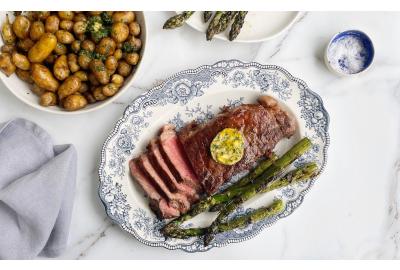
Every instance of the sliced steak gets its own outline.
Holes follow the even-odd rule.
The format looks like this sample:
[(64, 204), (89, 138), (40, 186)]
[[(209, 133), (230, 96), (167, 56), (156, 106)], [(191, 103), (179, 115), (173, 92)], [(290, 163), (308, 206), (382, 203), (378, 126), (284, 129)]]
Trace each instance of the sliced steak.
[[(179, 139), (196, 175), (201, 181), (204, 188), (209, 195), (216, 192), (220, 186), (234, 175), (240, 172), (251, 168), (257, 160), (263, 156), (270, 154), (276, 145), (281, 139), (291, 137), (295, 131), (295, 122), (278, 104), (273, 98), (264, 96), (259, 99), (260, 104), (244, 104), (234, 108), (226, 108), (217, 116), (212, 120), (206, 123), (200, 125), (192, 124), (185, 127), (179, 133)], [(233, 165), (225, 165), (215, 162), (212, 157), (209, 149), (211, 142), (218, 133), (225, 128), (234, 128), (241, 131), (245, 139), (245, 148), (243, 158), (237, 163)]]
[(153, 182), (157, 184), (157, 185), (168, 199), (169, 204), (180, 211), (181, 213), (185, 213), (190, 208), (190, 204), (188, 200), (184, 195), (177, 193), (172, 193), (171, 191), (152, 165), (149, 159), (148, 154), (142, 154), (139, 158), (139, 164), (142, 170), (148, 177), (152, 179)]
[(192, 203), (197, 202), (199, 198), (199, 194), (197, 194), (196, 190), (190, 186), (184, 183), (179, 183), (168, 167), (160, 151), (160, 147), (156, 139), (153, 139), (148, 146), (150, 162), (168, 186), (170, 190), (174, 192), (178, 192), (184, 195), (188, 198), (189, 202)]
[(161, 153), (164, 159), (170, 170), (178, 181), (182, 182), (190, 186), (195, 189), (199, 195), (202, 191), (202, 187), (198, 178), (194, 172), (190, 162), (184, 151), (176, 133), (173, 125), (167, 125), (162, 128), (161, 133), (159, 139), (161, 148), (160, 146)]
[(150, 206), (155, 213), (161, 218), (170, 218), (177, 217), (181, 214), (178, 210), (168, 205), (168, 203), (165, 198), (161, 195), (157, 188), (153, 186), (150, 179), (145, 175), (138, 164), (138, 160), (131, 160), (129, 163), (131, 175), (136, 179), (137, 183), (141, 186), (145, 193), (148, 197), (150, 201)]

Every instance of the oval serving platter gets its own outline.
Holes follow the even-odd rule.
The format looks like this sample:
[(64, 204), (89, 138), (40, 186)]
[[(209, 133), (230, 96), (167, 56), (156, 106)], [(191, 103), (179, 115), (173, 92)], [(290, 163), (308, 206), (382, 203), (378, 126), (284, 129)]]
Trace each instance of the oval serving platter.
[[(329, 143), (328, 127), (329, 123), (329, 116), (320, 97), (308, 88), (305, 82), (293, 76), (280, 66), (245, 63), (235, 60), (229, 60), (177, 73), (159, 85), (136, 98), (126, 109), (123, 115), (117, 122), (114, 129), (106, 140), (101, 153), (99, 195), (109, 217), (123, 229), (130, 233), (142, 243), (152, 246), (159, 246), (171, 249), (179, 249), (189, 252), (206, 251), (213, 247), (220, 247), (252, 238), (265, 228), (270, 226), (280, 219), (289, 216), (302, 202), (305, 195), (311, 188), (317, 177), (305, 182), (259, 196), (245, 203), (234, 215), (240, 215), (250, 210), (270, 203), (276, 198), (281, 198), (286, 204), (284, 211), (275, 216), (251, 225), (243, 229), (238, 229), (218, 235), (210, 245), (204, 247), (202, 238), (192, 238), (184, 240), (163, 237), (160, 230), (166, 222), (158, 219), (148, 206), (148, 201), (141, 189), (130, 175), (128, 161), (144, 151), (150, 139), (156, 136), (160, 127), (167, 123), (173, 123), (178, 129), (191, 119), (201, 122), (212, 118), (223, 106), (236, 106), (243, 103), (255, 103), (258, 96), (265, 94), (275, 97), (286, 110), (297, 119), (297, 133), (289, 139), (283, 139), (273, 150), (279, 155), (285, 152), (301, 138), (305, 136), (309, 137), (313, 144), (311, 150), (298, 159), (291, 167), (297, 167), (307, 162), (314, 161), (318, 163), (320, 170), (318, 176), (323, 170), (327, 161), (327, 150)], [(187, 222), (183, 226), (208, 226), (215, 217), (216, 213), (204, 213)], [(230, 181), (235, 181), (240, 175)]]

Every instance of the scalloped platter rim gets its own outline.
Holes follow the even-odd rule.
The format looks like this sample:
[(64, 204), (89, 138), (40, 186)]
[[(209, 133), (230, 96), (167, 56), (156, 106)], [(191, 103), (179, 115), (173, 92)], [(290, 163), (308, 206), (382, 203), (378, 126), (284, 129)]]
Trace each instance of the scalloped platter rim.
[[(99, 195), (108, 216), (123, 229), (131, 234), (139, 241), (150, 246), (158, 246), (170, 249), (179, 249), (189, 252), (206, 251), (214, 247), (221, 247), (231, 243), (241, 242), (250, 239), (280, 219), (289, 216), (302, 202), (305, 195), (311, 188), (317, 178), (325, 168), (327, 160), (327, 151), (330, 141), (328, 132), (329, 116), (319, 95), (309, 89), (305, 82), (293, 76), (283, 68), (275, 65), (263, 65), (255, 62), (247, 63), (236, 60), (228, 60), (180, 72), (167, 79), (161, 84), (140, 95), (127, 107), (103, 145), (99, 170)], [(223, 107), (255, 102), (257, 97), (263, 94), (272, 95), (297, 121), (297, 133), (289, 139), (282, 140), (274, 149), (278, 154), (282, 154), (301, 138), (305, 136), (309, 137), (313, 144), (311, 150), (297, 160), (292, 167), (297, 167), (306, 162), (316, 161), (320, 168), (318, 175), (309, 181), (259, 196), (245, 204), (232, 215), (241, 215), (254, 208), (271, 202), (276, 198), (281, 198), (286, 202), (284, 211), (277, 215), (246, 227), (217, 235), (214, 241), (209, 246), (204, 246), (202, 238), (190, 238), (185, 240), (164, 238), (159, 231), (166, 222), (157, 219), (148, 206), (143, 193), (130, 175), (128, 165), (129, 160), (143, 151), (150, 139), (156, 135), (159, 128), (166, 123), (173, 123), (178, 129), (187, 122), (194, 119), (200, 122), (209, 120)], [(205, 226), (211, 222), (216, 213), (203, 213), (183, 226)], [(240, 175), (230, 181), (235, 181)]]

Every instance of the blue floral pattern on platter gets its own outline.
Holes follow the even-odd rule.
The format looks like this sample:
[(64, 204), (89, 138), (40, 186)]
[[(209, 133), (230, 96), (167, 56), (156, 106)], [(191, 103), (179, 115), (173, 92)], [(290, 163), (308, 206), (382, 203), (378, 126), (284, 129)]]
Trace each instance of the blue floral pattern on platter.
[[(276, 198), (282, 198), (286, 204), (284, 211), (276, 216), (264, 220), (245, 228), (219, 234), (209, 246), (205, 247), (201, 238), (192, 238), (184, 240), (165, 238), (159, 233), (165, 222), (157, 219), (148, 207), (146, 199), (129, 175), (128, 161), (142, 151), (150, 138), (154, 137), (159, 127), (165, 123), (174, 124), (178, 129), (190, 121), (204, 122), (210, 119), (220, 110), (227, 106), (236, 106), (248, 102), (254, 102), (256, 97), (261, 94), (268, 94), (278, 99), (296, 116), (299, 128), (297, 139), (304, 136), (309, 137), (313, 143), (312, 149), (296, 161), (292, 167), (298, 167), (306, 162), (315, 161), (320, 165), (320, 174), (326, 165), (329, 140), (328, 130), (329, 116), (324, 107), (321, 98), (309, 89), (303, 81), (292, 76), (284, 69), (278, 66), (242, 62), (235, 60), (217, 62), (213, 65), (202, 66), (196, 69), (183, 71), (171, 77), (134, 100), (128, 107), (103, 145), (99, 174), (100, 180), (99, 195), (109, 217), (141, 242), (151, 246), (159, 246), (171, 249), (181, 249), (188, 252), (206, 251), (213, 247), (220, 247), (252, 238), (265, 228), (270, 226), (278, 220), (291, 214), (303, 201), (305, 194), (309, 191), (316, 179), (290, 186), (269, 195), (265, 194), (260, 200), (264, 199), (269, 202)], [(245, 205), (232, 215), (241, 215), (253, 209), (254, 205)], [(288, 148), (295, 141), (290, 141), (280, 147), (281, 152)], [(238, 179), (239, 174), (221, 188), (224, 188)], [(204, 221), (211, 218), (204, 216)], [(183, 226), (194, 226), (190, 223)]]

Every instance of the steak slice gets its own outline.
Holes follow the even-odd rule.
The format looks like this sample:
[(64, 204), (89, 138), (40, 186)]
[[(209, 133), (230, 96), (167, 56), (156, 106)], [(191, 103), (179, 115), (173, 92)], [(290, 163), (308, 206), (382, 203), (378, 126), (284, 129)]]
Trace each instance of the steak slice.
[(159, 138), (161, 149), (160, 147), (161, 153), (168, 166), (170, 170), (178, 181), (182, 182), (190, 186), (195, 189), (198, 194), (202, 194), (201, 193), (203, 189), (198, 178), (194, 172), (189, 160), (184, 150), (172, 125), (167, 125), (162, 128), (161, 133)]
[(200, 198), (195, 189), (189, 186), (184, 183), (178, 183), (174, 175), (173, 175), (161, 154), (159, 145), (156, 139), (153, 139), (148, 146), (150, 162), (159, 174), (162, 179), (163, 179), (170, 189), (171, 191), (180, 193), (186, 196), (191, 204), (195, 202)]
[[(295, 131), (295, 121), (278, 104), (276, 100), (268, 96), (263, 96), (259, 98), (259, 104), (244, 104), (234, 108), (226, 108), (217, 116), (212, 120), (206, 123), (197, 125), (193, 123), (183, 128), (179, 133), (179, 139), (196, 175), (200, 179), (204, 189), (209, 194), (215, 193), (223, 183), (239, 172), (250, 169), (259, 158), (270, 155), (275, 146), (281, 139), (291, 137)], [(209, 148), (212, 141), (217, 134), (225, 128), (234, 128), (241, 131), (245, 139), (244, 157), (237, 163), (233, 165), (226, 165), (215, 162), (212, 157)]]
[(181, 214), (178, 210), (168, 205), (168, 203), (165, 198), (163, 198), (157, 190), (157, 188), (152, 185), (151, 181), (144, 173), (141, 169), (139, 165), (137, 160), (131, 160), (129, 163), (130, 171), (132, 175), (148, 197), (150, 201), (149, 205), (153, 211), (157, 213), (160, 218), (172, 218), (177, 217)]
[(149, 159), (148, 154), (142, 154), (139, 158), (139, 164), (142, 170), (160, 189), (168, 200), (169, 204), (180, 211), (181, 213), (185, 213), (190, 207), (190, 203), (184, 195), (177, 193), (172, 193), (152, 165)]

